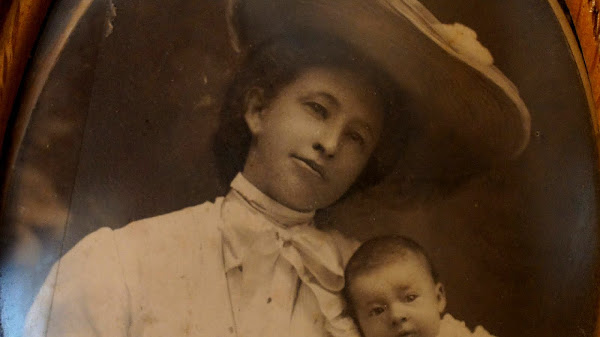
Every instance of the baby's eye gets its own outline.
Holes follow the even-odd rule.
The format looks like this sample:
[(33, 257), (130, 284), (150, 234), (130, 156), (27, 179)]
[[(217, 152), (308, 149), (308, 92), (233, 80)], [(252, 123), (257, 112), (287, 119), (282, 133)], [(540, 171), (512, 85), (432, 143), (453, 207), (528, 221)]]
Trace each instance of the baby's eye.
[(303, 103), (307, 106), (315, 113), (320, 117), (324, 119), (327, 118), (329, 114), (327, 109), (322, 105), (318, 103), (310, 101)]
[(378, 306), (371, 308), (371, 310), (369, 312), (369, 317), (378, 316), (384, 313), (386, 309), (386, 306)]
[(409, 303), (415, 301), (418, 297), (418, 295), (414, 294), (410, 294), (405, 297), (405, 301)]

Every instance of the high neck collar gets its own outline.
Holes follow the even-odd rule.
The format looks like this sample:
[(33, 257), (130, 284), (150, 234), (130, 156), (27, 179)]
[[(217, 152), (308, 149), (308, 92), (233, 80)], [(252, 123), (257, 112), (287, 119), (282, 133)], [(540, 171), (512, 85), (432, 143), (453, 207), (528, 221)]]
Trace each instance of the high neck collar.
[(284, 227), (289, 227), (312, 222), (315, 212), (316, 211), (302, 212), (291, 209), (283, 205), (265, 194), (256, 187), (239, 172), (231, 183), (232, 193), (234, 196), (238, 197), (253, 210), (263, 215), (275, 223)]

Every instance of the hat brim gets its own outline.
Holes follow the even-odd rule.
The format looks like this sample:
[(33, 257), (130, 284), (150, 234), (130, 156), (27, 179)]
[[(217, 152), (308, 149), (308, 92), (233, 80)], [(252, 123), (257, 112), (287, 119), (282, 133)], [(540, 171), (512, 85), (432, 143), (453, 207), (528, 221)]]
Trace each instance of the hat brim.
[[(242, 48), (249, 48), (275, 36), (305, 30), (321, 32), (340, 38), (374, 61), (391, 76), (416, 105), (424, 127), (417, 138), (411, 140), (415, 153), (408, 154), (408, 159), (416, 162), (415, 166), (445, 166), (434, 169), (441, 175), (457, 175), (469, 174), (468, 164), (476, 169), (518, 156), (528, 144), (530, 131), (530, 115), (515, 86), (485, 56), (487, 49), (479, 45), (474, 34), (454, 35), (456, 39), (471, 39), (472, 41), (452, 41), (444, 31), (445, 27), (417, 1), (410, 0), (230, 0), (230, 22), (235, 43)], [(472, 52), (473, 41), (483, 56)]]

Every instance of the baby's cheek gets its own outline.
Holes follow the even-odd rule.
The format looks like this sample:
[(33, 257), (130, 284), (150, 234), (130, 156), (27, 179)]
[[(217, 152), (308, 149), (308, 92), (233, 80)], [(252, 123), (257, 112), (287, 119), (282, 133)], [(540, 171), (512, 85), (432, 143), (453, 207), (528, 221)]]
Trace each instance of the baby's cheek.
[(435, 317), (435, 318), (431, 320), (431, 324), (429, 324), (430, 328), (427, 335), (422, 337), (435, 337), (439, 335), (440, 329), (440, 321), (439, 317)]
[(366, 319), (368, 320), (362, 320), (360, 323), (360, 327), (363, 333), (364, 337), (378, 337), (385, 336), (385, 334), (383, 334), (384, 330), (384, 326), (381, 321), (382, 320)]

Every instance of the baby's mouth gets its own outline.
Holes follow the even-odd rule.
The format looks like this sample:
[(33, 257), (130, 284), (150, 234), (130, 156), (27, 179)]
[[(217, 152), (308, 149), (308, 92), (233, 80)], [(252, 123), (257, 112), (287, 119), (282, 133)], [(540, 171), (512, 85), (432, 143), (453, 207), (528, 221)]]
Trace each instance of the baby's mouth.
[(325, 178), (324, 169), (325, 168), (321, 165), (312, 160), (295, 155), (290, 156), (300, 165), (304, 167), (311, 172), (320, 178), (323, 179)]
[(397, 337), (412, 337), (416, 336), (415, 332), (411, 330), (402, 330), (404, 331), (400, 331), (397, 335)]

